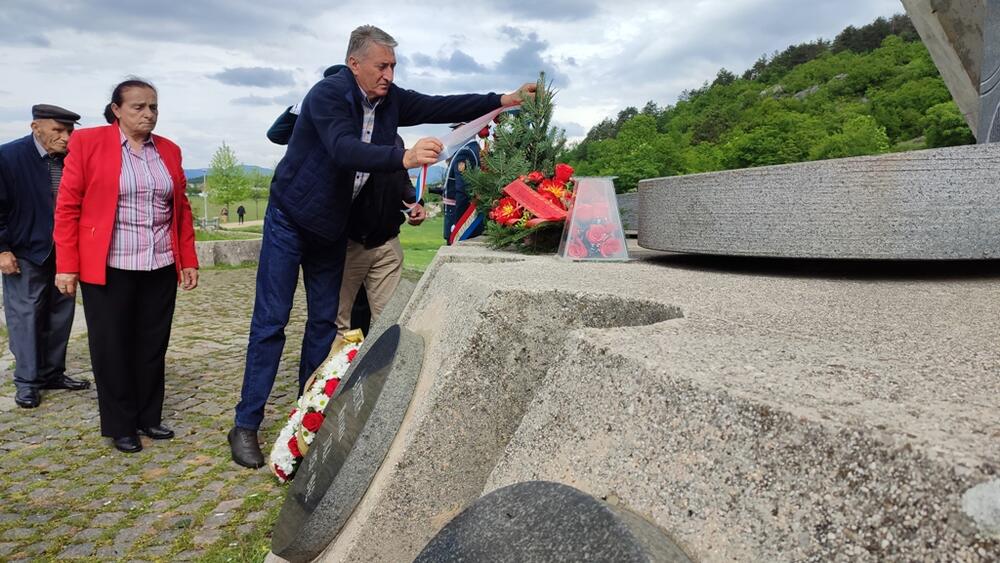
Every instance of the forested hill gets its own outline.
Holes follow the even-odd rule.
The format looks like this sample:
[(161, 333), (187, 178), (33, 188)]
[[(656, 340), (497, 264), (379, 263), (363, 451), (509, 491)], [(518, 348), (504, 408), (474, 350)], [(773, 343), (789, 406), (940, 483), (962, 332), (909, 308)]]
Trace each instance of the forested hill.
[(562, 159), (573, 165), (579, 175), (617, 176), (616, 187), (619, 192), (635, 190), (639, 179), (972, 143), (974, 138), (907, 16), (897, 15), (890, 19), (881, 18), (863, 28), (848, 27), (831, 42), (822, 40), (790, 47), (783, 52), (763, 57), (739, 77), (723, 68), (713, 81), (694, 91), (685, 91), (673, 106), (661, 107), (651, 100), (642, 110), (630, 107), (592, 128), (585, 140), (567, 150)]

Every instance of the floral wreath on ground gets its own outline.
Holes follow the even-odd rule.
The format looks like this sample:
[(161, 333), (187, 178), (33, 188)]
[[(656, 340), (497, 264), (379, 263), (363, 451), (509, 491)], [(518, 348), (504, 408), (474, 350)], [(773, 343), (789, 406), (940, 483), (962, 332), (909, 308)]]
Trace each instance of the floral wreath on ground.
[(270, 467), (280, 482), (284, 483), (292, 479), (300, 463), (307, 452), (325, 418), (324, 412), (339, 384), (357, 354), (363, 340), (361, 330), (353, 330), (346, 333), (343, 339), (338, 338), (333, 345), (330, 356), (313, 375), (307, 383), (303, 395), (299, 397), (276, 441), (270, 454)]

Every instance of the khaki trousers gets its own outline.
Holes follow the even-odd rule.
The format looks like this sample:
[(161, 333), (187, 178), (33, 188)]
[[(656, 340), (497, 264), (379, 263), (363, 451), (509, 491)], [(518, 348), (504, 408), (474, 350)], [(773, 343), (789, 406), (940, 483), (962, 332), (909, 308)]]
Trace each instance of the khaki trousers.
[(378, 247), (367, 249), (361, 244), (348, 239), (343, 279), (341, 285), (337, 318), (338, 334), (342, 336), (350, 327), (351, 312), (355, 298), (360, 287), (365, 286), (371, 311), (371, 322), (375, 322), (389, 301), (401, 278), (403, 263), (403, 252), (397, 236)]

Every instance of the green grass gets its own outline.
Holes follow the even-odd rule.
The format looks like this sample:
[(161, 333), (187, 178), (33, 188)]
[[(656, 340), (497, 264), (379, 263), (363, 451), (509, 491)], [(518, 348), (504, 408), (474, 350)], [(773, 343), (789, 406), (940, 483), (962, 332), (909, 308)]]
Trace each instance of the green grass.
[(210, 231), (195, 229), (196, 241), (208, 241), (231, 240), (257, 239), (261, 238), (259, 234), (241, 232), (237, 232), (226, 230), (212, 230)]
[(263, 225), (255, 225), (240, 227), (232, 227), (232, 222), (226, 226), (225, 230), (230, 231), (261, 234), (263, 233)]
[(421, 225), (417, 227), (404, 224), (401, 228), (400, 240), (404, 253), (404, 269), (423, 272), (435, 256), (438, 250), (445, 242), (442, 235), (444, 219), (442, 215), (426, 221)]
[[(254, 200), (246, 200), (248, 201), (234, 202), (228, 206), (229, 212), (229, 221), (224, 225), (229, 226), (238, 225), (238, 217), (235, 210), (242, 204), (246, 210), (245, 221), (249, 221), (263, 219), (267, 204), (267, 200), (262, 200), (255, 204)], [(189, 197), (193, 215), (197, 219), (204, 219), (206, 212), (205, 200), (200, 197)], [(208, 201), (207, 206), (207, 214), (210, 219), (219, 217), (219, 212), (223, 206), (215, 203)]]

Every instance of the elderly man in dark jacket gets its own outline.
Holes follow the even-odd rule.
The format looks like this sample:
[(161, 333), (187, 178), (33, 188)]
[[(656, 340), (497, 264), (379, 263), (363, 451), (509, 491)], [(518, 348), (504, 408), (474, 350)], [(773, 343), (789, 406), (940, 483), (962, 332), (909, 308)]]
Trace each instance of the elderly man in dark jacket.
[(65, 375), (66, 349), (74, 314), (74, 299), (59, 292), (54, 286), (55, 264), (53, 237), (54, 205), (69, 137), (80, 115), (56, 106), (41, 104), (32, 107), (32, 134), (0, 146), (0, 271), (3, 275), (3, 299), (11, 352), (15, 358), (14, 380), (16, 389), (15, 402), (19, 407), (32, 408), (40, 405), (40, 389), (62, 389), (79, 390), (89, 387), (89, 382), (75, 380)]
[(351, 33), (346, 60), (347, 68), (318, 82), (304, 98), (286, 153), (275, 172), (265, 222), (241, 398), (236, 408), (235, 423), (228, 436), (234, 462), (247, 467), (259, 467), (265, 463), (256, 437), (284, 346), (285, 331), (301, 266), (306, 289), (307, 317), (298, 373), (300, 389), (329, 352), (336, 333), (336, 319), (347, 237), (345, 231), (352, 202), (373, 172), (392, 172), (434, 163), (444, 146), (436, 139), (422, 138), (410, 150), (393, 146), (398, 127), (469, 120), (502, 106), (515, 105), (534, 91), (534, 84), (525, 84), (513, 94), (430, 96), (397, 87), (393, 82), (396, 40), (375, 26), (361, 26)]

